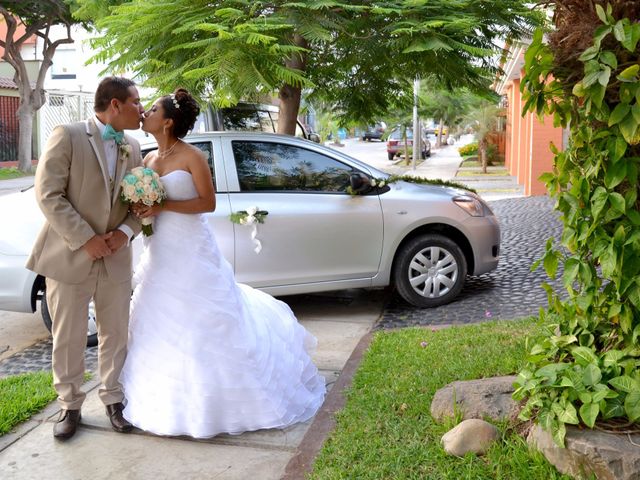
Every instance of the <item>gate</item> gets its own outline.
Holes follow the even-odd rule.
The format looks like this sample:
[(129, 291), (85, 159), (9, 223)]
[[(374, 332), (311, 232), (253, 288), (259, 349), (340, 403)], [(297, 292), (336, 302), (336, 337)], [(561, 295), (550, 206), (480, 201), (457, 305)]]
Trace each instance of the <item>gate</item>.
[(50, 91), (46, 93), (46, 102), (40, 110), (40, 151), (44, 151), (44, 146), (54, 128), (59, 125), (85, 120), (93, 115), (94, 94), (90, 93), (77, 93), (57, 91)]
[(16, 114), (20, 101), (18, 97), (0, 96), (0, 162), (9, 161), (16, 161), (18, 156), (19, 128), (19, 122)]

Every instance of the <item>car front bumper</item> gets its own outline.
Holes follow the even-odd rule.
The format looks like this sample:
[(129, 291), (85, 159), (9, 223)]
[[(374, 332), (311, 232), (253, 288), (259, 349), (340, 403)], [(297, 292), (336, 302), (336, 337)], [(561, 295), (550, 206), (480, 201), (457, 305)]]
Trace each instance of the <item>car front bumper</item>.
[(475, 276), (483, 274), (493, 270), (498, 267), (500, 252), (500, 227), (497, 217), (492, 215), (480, 217), (472, 217), (464, 224), (467, 231), (467, 238), (471, 239), (474, 256), (474, 266), (473, 271), (468, 273)]

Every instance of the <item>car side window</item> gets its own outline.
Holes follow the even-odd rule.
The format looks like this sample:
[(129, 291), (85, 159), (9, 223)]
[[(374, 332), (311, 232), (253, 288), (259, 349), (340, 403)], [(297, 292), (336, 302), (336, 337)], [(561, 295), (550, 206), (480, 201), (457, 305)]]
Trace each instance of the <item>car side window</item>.
[(263, 129), (260, 119), (256, 110), (244, 109), (225, 108), (221, 110), (222, 114), (224, 130), (229, 131), (262, 131)]
[[(203, 151), (206, 157), (212, 177), (215, 184), (215, 171), (213, 161), (213, 151), (211, 142), (204, 141), (202, 142), (190, 142), (190, 144), (198, 148)], [(157, 146), (152, 148), (146, 148), (141, 150), (141, 155), (143, 159), (150, 152), (157, 149)]]
[(207, 141), (202, 142), (194, 142), (190, 144), (198, 148), (205, 154), (207, 162), (209, 166), (210, 171), (215, 185), (215, 171), (213, 161), (213, 156), (212, 143)]
[(344, 192), (350, 183), (350, 174), (355, 170), (348, 165), (316, 152), (295, 146), (271, 142), (233, 141), (232, 145), (241, 191), (245, 192), (258, 191), (331, 192)]

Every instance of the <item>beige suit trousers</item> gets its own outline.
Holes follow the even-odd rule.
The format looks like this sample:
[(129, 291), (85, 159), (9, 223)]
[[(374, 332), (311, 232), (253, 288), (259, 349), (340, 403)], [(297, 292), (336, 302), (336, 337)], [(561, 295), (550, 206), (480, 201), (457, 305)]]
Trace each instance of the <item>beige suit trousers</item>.
[(95, 304), (99, 343), (98, 346), (99, 370), (102, 386), (99, 390), (99, 397), (105, 405), (121, 402), (123, 397), (119, 376), (125, 360), (128, 332), (129, 307), (131, 292), (131, 280), (113, 282), (108, 276), (103, 260), (96, 260), (92, 265), (88, 278), (80, 284), (66, 284), (47, 277), (46, 281), (47, 301), (51, 313), (53, 341), (52, 364), (54, 387), (58, 394), (58, 402), (63, 409), (79, 409), (86, 395), (81, 389), (85, 368), (84, 357), (87, 335), (88, 306), (92, 297)]

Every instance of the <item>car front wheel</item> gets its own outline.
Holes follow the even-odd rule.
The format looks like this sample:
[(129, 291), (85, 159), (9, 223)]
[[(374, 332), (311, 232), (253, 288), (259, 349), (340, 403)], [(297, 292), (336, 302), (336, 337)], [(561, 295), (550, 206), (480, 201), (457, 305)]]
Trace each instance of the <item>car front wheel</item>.
[(437, 234), (425, 234), (411, 240), (400, 249), (395, 265), (393, 275), (394, 284), (398, 292), (403, 299), (414, 306), (432, 308), (451, 302), (460, 292), (464, 284), (467, 272), (467, 264), (463, 253), (458, 245), (447, 237)]
[[(87, 339), (87, 346), (92, 347), (98, 345), (98, 338), (94, 303), (92, 300), (89, 305)], [(52, 329), (52, 318), (48, 306), (46, 298), (46, 288), (42, 292), (41, 307), (41, 314), (45, 325), (50, 333)]]

